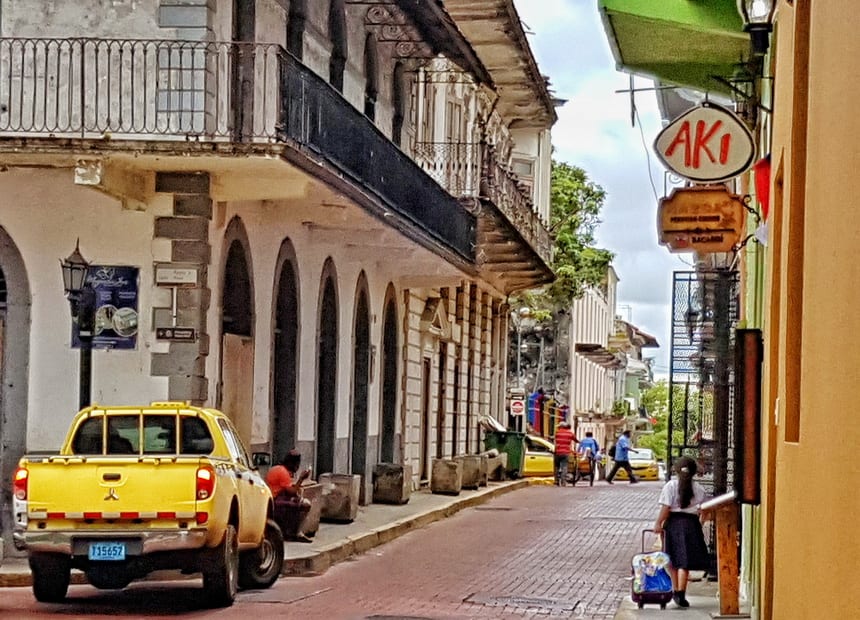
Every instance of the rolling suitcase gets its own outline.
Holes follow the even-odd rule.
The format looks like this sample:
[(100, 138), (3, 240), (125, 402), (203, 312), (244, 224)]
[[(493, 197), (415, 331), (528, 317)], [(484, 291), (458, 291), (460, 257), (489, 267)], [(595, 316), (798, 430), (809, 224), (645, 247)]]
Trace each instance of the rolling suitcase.
[(660, 609), (665, 609), (668, 602), (672, 600), (673, 590), (670, 576), (668, 572), (669, 556), (663, 551), (645, 552), (645, 533), (654, 531), (646, 529), (642, 534), (642, 552), (633, 556), (632, 561), (632, 574), (631, 597), (641, 610), (645, 605), (660, 605)]

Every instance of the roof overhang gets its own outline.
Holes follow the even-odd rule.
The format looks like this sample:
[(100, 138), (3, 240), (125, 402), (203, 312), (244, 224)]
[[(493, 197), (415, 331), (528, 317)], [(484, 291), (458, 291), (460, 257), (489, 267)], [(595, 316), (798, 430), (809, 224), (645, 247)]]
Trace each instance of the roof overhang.
[(599, 8), (609, 43), (618, 68), (627, 72), (652, 78), (663, 83), (686, 87), (705, 92), (731, 93), (729, 84), (742, 67), (750, 46), (749, 35), (743, 31), (743, 23), (733, 0), (599, 0)]
[(613, 352), (605, 348), (601, 344), (585, 343), (575, 343), (575, 352), (586, 359), (607, 369), (613, 370), (617, 369), (624, 368), (626, 364), (625, 360), (619, 357)]

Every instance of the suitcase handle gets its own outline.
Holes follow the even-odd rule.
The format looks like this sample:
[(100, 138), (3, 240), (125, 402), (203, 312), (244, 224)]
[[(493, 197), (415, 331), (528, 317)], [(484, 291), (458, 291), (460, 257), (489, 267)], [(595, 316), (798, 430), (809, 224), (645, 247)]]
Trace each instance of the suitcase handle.
[(661, 535), (657, 534), (655, 530), (651, 529), (642, 529), (642, 552), (644, 553), (646, 552), (645, 547), (645, 539), (646, 533), (651, 532), (660, 539), (661, 543), (661, 550), (664, 550), (664, 544)]

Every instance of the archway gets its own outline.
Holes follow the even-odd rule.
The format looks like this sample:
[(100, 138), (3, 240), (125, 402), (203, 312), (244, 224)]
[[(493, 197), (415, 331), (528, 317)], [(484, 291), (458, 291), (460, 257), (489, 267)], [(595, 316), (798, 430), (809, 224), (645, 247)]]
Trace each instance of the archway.
[(218, 401), (221, 409), (230, 417), (246, 444), (250, 444), (253, 412), (253, 390), (254, 344), (253, 340), (254, 316), (252, 281), (249, 259), (250, 253), (246, 232), (240, 218), (234, 218), (228, 226), (225, 236), (226, 255), (221, 300), (221, 381)]
[(353, 328), (353, 370), (352, 403), (352, 440), (351, 473), (366, 476), (367, 457), (368, 421), (368, 399), (370, 375), (370, 323), (368, 297), (363, 273), (359, 283), (359, 289), (356, 300), (356, 305)]
[(279, 274), (276, 281), (272, 368), (272, 390), (273, 410), (272, 433), (272, 452), (276, 460), (296, 445), (297, 415), (296, 407), (298, 370), (299, 308), (299, 289), (295, 266), (295, 253), (289, 241), (284, 241), (278, 257)]
[(382, 378), (381, 395), (382, 407), (380, 455), (380, 462), (395, 462), (395, 452), (396, 412), (398, 389), (398, 324), (397, 309), (393, 287), (389, 286), (386, 296), (383, 323), (382, 348)]
[(334, 472), (335, 453), (338, 336), (338, 306), (336, 288), (336, 277), (332, 262), (328, 261), (323, 271), (319, 309), (318, 336), (317, 383), (317, 446), (316, 469), (318, 473)]

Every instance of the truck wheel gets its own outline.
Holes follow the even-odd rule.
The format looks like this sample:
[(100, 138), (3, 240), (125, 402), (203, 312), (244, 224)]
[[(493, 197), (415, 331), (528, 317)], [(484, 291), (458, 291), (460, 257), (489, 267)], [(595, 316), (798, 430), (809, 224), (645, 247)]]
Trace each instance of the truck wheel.
[(271, 518), (266, 524), (264, 535), (259, 548), (251, 551), (243, 552), (239, 559), (239, 587), (244, 588), (268, 588), (279, 578), (282, 569), (284, 560), (284, 541), (282, 533), (278, 525)]
[(203, 565), (203, 587), (209, 604), (214, 607), (224, 607), (232, 605), (235, 598), (238, 586), (238, 546), (237, 533), (235, 528), (231, 523), (226, 529), (222, 542), (214, 548), (206, 552)]
[(35, 598), (40, 602), (61, 602), (65, 599), (70, 581), (70, 561), (68, 557), (57, 554), (35, 554), (30, 556), (29, 560), (32, 576), (32, 587)]

